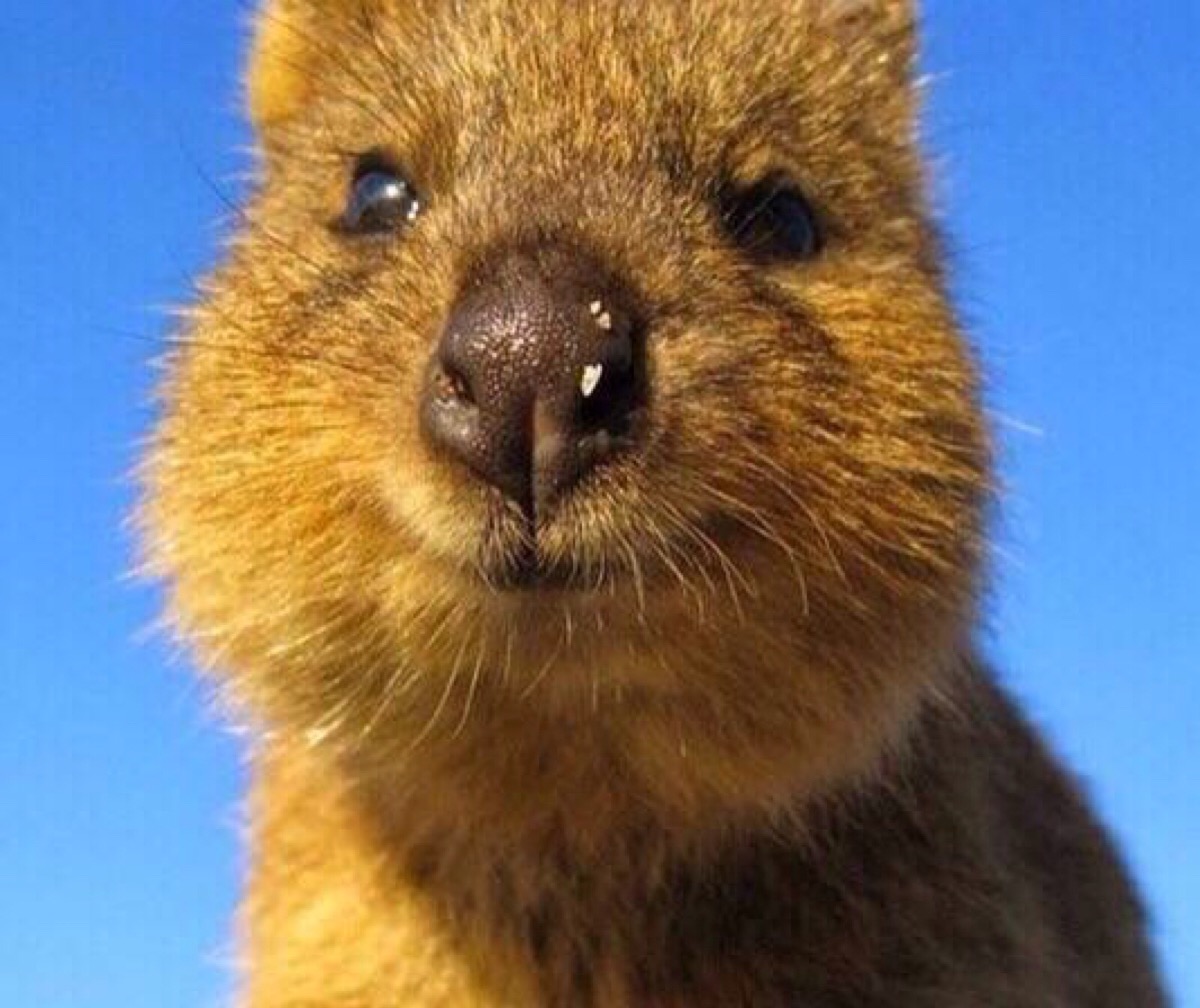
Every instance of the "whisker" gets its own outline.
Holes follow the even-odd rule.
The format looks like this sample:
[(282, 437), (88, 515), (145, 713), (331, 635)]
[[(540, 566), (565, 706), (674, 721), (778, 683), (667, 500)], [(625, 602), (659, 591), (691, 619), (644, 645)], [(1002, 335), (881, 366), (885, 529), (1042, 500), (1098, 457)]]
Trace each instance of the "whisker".
[(436, 706), (425, 726), (405, 749), (406, 756), (418, 749), (430, 735), (448, 704), (457, 681), (469, 637), (464, 633), (451, 673), (447, 678), (446, 685)]
[(481, 676), (481, 672), (487, 650), (488, 643), (486, 638), (479, 647), (476, 661), (464, 703), (462, 716), (451, 737), (458, 738), (465, 729), (467, 724)]

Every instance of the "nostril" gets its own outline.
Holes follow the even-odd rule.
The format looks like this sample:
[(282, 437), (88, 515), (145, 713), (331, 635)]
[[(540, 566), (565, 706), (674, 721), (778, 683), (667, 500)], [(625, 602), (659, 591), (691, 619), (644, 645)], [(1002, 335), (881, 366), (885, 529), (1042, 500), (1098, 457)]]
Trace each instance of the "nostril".
[(633, 319), (623, 303), (605, 298), (592, 301), (587, 305), (593, 328), (591, 334), (582, 341), (581, 368), (576, 374), (577, 387), (575, 425), (586, 455), (591, 448), (603, 446), (605, 455), (615, 440), (628, 432), (632, 414), (638, 405), (640, 378), (638, 372)]
[(470, 384), (464, 376), (450, 364), (442, 361), (437, 364), (433, 378), (435, 396), (441, 403), (473, 406), (478, 406)]
[(581, 434), (592, 435), (602, 432), (612, 435), (624, 434), (628, 427), (631, 413), (635, 407), (636, 383), (631, 364), (627, 356), (585, 365), (580, 376), (580, 394), (578, 410), (578, 421)]

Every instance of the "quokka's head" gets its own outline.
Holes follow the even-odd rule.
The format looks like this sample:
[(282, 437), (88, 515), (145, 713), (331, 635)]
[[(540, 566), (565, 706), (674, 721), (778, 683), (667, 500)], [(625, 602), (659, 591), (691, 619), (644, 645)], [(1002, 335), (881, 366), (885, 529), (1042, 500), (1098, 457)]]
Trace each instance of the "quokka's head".
[(273, 0), (260, 12), (248, 91), (262, 150), (261, 175), (224, 264), (209, 281), (168, 363), (163, 417), (145, 473), (149, 565), (172, 582), (176, 621), (253, 710), (282, 731), (403, 746), (457, 734), (490, 711), (638, 725), (622, 740), (648, 758), (719, 748), (741, 770), (812, 759), (893, 720), (965, 633), (975, 596), (987, 462), (971, 362), (946, 302), (915, 137), (913, 10), (903, 0), (653, 0)]

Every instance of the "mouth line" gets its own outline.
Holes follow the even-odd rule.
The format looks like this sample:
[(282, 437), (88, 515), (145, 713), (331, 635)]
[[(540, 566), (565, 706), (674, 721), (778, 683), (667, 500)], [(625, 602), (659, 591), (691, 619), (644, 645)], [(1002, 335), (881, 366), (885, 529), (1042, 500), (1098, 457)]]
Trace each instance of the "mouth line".
[(569, 547), (565, 553), (550, 546), (541, 530), (534, 529), (528, 522), (514, 520), (513, 514), (493, 514), (478, 549), (473, 566), (478, 577), (493, 591), (518, 597), (536, 597), (538, 593), (584, 595), (613, 587), (614, 581), (620, 579), (624, 566), (617, 557), (586, 555)]
[(533, 567), (515, 567), (491, 576), (488, 581), (500, 591), (522, 594), (527, 594), (550, 591), (563, 592), (582, 592), (585, 586), (572, 576), (555, 568), (540, 565)]
[[(682, 549), (665, 546), (644, 553), (639, 543), (627, 538), (617, 543), (574, 541), (576, 537), (559, 529), (539, 529), (526, 513), (520, 513), (507, 502), (495, 501), (486, 518), (473, 566), (478, 577), (495, 592), (530, 597), (540, 593), (584, 595), (612, 591), (625, 582), (632, 581), (640, 593), (663, 577), (668, 581), (683, 579), (677, 564), (696, 569), (698, 577), (711, 584), (710, 575), (700, 569), (701, 558), (685, 559)], [(704, 542), (719, 540), (732, 548), (728, 530), (715, 523), (705, 525)], [(725, 558), (725, 550), (713, 546), (713, 551)]]
[(588, 588), (587, 581), (575, 567), (548, 560), (534, 537), (524, 536), (517, 551), (510, 551), (498, 562), (482, 564), (481, 568), (489, 584), (498, 590), (517, 593), (532, 593), (540, 591), (564, 591), (579, 592)]

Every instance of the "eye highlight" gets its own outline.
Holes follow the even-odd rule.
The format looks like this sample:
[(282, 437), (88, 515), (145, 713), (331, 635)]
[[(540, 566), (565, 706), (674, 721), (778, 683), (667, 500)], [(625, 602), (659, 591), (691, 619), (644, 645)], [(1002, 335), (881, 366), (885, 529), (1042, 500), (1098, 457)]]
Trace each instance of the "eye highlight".
[(423, 209), (421, 201), (412, 184), (396, 169), (377, 157), (371, 156), (362, 159), (357, 167), (351, 187), (346, 207), (339, 220), (340, 229), (347, 234), (365, 236), (390, 234), (415, 221)]
[(823, 237), (815, 208), (798, 186), (785, 176), (772, 175), (747, 188), (730, 187), (721, 195), (721, 209), (725, 228), (730, 236), (742, 249), (755, 258), (771, 261), (804, 261), (814, 258), (822, 251)]

